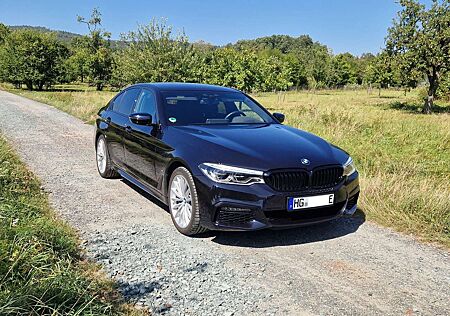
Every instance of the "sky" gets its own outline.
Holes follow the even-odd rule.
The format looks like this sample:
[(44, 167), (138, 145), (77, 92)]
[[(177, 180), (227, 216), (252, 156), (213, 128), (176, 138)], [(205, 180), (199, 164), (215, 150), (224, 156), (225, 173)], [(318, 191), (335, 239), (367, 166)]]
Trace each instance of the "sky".
[[(74, 1), (54, 0), (0, 0), (0, 22), (9, 25), (23, 25), (44, 26), (51, 29), (68, 31), (81, 34), (87, 34), (86, 26), (77, 22), (77, 15), (88, 17), (95, 6), (102, 12), (102, 27), (112, 33), (112, 39), (118, 39), (120, 34), (136, 29), (139, 24), (148, 24), (152, 18), (167, 18), (168, 22), (176, 30), (184, 30), (190, 41), (202, 40), (217, 45), (222, 45), (242, 39), (249, 39), (276, 34), (284, 34), (295, 36), (306, 34), (332, 49), (333, 53), (349, 52), (355, 55), (360, 55), (367, 52), (376, 53), (383, 47), (388, 28), (400, 7), (395, 0), (242, 0), (203, 0), (136, 0), (121, 1), (113, 0), (94, 1), (78, 0)], [(422, 3), (429, 4), (430, 0), (422, 0)]]

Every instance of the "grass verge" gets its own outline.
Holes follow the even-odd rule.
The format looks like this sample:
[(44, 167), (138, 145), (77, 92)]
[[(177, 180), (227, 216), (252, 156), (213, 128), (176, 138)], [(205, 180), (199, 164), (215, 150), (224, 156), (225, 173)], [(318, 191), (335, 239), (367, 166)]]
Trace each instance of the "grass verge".
[(132, 313), (121, 302), (110, 281), (102, 277), (96, 266), (82, 259), (74, 231), (67, 225), (57, 219), (50, 208), (46, 194), (42, 191), (38, 180), (25, 168), (11, 148), (0, 135), (0, 315), (115, 315)]
[[(352, 155), (360, 171), (362, 192), (360, 202), (361, 209), (365, 212), (368, 219), (409, 234), (413, 234), (423, 240), (435, 242), (450, 248), (450, 104), (439, 102), (434, 115), (421, 115), (416, 90), (406, 95), (401, 91), (382, 90), (380, 97), (376, 91), (369, 93), (364, 90), (326, 90), (312, 93), (306, 91), (282, 93), (263, 93), (254, 95), (268, 110), (286, 113), (287, 119), (286, 124), (314, 133), (343, 148)], [(87, 122), (93, 122), (99, 108), (103, 106), (114, 96), (115, 92), (107, 91), (97, 92), (88, 87), (79, 85), (66, 86), (56, 86), (54, 91), (38, 92), (12, 89), (11, 85), (2, 85), (5, 90), (52, 105)]]

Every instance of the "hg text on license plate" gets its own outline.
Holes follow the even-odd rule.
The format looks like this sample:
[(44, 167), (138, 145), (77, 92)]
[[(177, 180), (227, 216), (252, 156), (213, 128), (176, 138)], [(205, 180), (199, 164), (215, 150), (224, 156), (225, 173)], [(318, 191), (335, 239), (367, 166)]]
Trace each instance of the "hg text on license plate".
[(287, 207), (288, 211), (309, 208), (324, 206), (332, 205), (334, 202), (334, 194), (328, 194), (324, 195), (315, 196), (299, 197), (289, 197), (288, 200)]

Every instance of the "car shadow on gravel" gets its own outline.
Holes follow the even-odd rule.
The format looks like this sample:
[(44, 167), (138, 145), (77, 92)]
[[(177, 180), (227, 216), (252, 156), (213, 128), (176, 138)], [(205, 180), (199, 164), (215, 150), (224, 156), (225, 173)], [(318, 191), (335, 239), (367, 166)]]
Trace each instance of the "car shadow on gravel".
[(319, 224), (291, 229), (283, 230), (264, 230), (249, 232), (209, 232), (202, 235), (205, 237), (213, 237), (212, 241), (219, 244), (239, 247), (262, 248), (281, 246), (286, 246), (311, 243), (328, 240), (341, 237), (356, 232), (361, 225), (365, 222), (365, 215), (363, 211), (359, 209), (354, 216), (347, 218), (342, 218)]
[(140, 194), (146, 198), (151, 202), (155, 204), (159, 207), (163, 209), (167, 212), (169, 212), (169, 210), (168, 206), (150, 194), (140, 188), (132, 183), (124, 179), (121, 179), (121, 181)]
[[(359, 208), (356, 213), (351, 217), (345, 217), (328, 222), (314, 225), (282, 230), (272, 230), (268, 229), (256, 231), (232, 232), (234, 231), (210, 231), (196, 236), (195, 238), (212, 238), (213, 242), (224, 245), (241, 247), (262, 248), (280, 246), (288, 246), (298, 244), (305, 244), (337, 238), (356, 232), (361, 225), (365, 222), (365, 213)], [(123, 179), (121, 181), (156, 205), (168, 212), (169, 212), (168, 206), (127, 180)]]

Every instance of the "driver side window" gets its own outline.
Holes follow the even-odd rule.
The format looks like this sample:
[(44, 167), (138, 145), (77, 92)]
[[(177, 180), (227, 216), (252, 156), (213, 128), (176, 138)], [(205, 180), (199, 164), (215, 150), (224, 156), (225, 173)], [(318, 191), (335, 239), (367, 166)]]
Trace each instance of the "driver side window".
[(129, 88), (123, 92), (114, 100), (113, 107), (113, 111), (114, 111), (127, 116), (132, 112), (132, 110), (135, 106), (140, 92), (140, 88)]
[(154, 119), (156, 115), (156, 98), (153, 92), (149, 90), (143, 89), (141, 94), (140, 95), (132, 112), (135, 113), (143, 113), (150, 114), (154, 121)]

